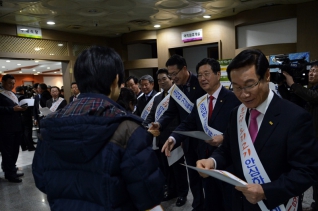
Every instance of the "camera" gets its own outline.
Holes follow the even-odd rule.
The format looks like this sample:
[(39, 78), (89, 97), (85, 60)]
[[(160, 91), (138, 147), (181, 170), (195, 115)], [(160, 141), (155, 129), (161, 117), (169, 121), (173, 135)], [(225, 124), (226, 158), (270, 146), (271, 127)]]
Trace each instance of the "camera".
[(293, 80), (297, 83), (304, 85), (308, 85), (308, 76), (309, 70), (312, 64), (308, 62), (305, 57), (298, 59), (293, 59), (291, 60), (288, 55), (276, 55), (273, 60), (279, 64), (273, 64), (269, 65), (269, 68), (277, 68), (280, 70), (278, 71), (271, 71), (271, 75), (270, 79), (272, 83), (278, 84), (284, 81), (285, 77), (282, 73), (282, 71), (286, 71), (288, 74), (292, 76)]

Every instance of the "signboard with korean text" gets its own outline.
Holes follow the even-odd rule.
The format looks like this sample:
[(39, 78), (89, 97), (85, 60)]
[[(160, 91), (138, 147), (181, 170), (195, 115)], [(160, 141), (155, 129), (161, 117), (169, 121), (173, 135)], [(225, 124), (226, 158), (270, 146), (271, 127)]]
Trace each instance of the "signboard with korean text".
[(198, 41), (203, 39), (202, 29), (198, 29), (196, 30), (184, 32), (181, 33), (181, 37), (182, 41), (186, 43), (187, 42)]
[(36, 28), (27, 26), (17, 26), (17, 36), (31, 38), (42, 38), (42, 33), (40, 28)]

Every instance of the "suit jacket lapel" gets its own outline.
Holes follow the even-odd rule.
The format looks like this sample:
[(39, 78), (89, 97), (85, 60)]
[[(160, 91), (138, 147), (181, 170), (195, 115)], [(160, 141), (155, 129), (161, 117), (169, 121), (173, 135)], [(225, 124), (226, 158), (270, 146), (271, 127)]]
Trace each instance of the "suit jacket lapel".
[(226, 91), (224, 87), (221, 88), (223, 89), (221, 89), (215, 105), (213, 109), (212, 116), (209, 122), (209, 125), (212, 124), (212, 123), (216, 117), (223, 106), (226, 100), (226, 95), (227, 95)]
[(280, 99), (279, 98), (275, 93), (274, 96), (266, 112), (264, 117), (260, 128), (254, 143), (254, 146), (257, 152), (260, 152), (265, 144), (270, 138), (273, 132), (279, 123), (279, 116), (281, 112), (280, 110), (279, 103)]

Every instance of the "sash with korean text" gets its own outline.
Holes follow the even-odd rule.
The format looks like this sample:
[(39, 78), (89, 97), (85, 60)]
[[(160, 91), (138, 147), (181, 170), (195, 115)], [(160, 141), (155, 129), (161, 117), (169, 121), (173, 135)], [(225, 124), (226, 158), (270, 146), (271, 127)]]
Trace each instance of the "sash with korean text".
[[(237, 115), (237, 122), (238, 140), (239, 144), (242, 167), (246, 181), (251, 184), (263, 184), (271, 182), (271, 181), (266, 172), (262, 164), (254, 147), (254, 145), (251, 139), (245, 119), (246, 113), (248, 108), (242, 104), (239, 107)], [(271, 210), (272, 211), (296, 211), (298, 206), (298, 197), (293, 197), (288, 201), (286, 209), (283, 204)], [(263, 201), (259, 201), (258, 204), (262, 211), (268, 211), (268, 210)]]
[(64, 99), (60, 97), (59, 97), (57, 101), (54, 103), (52, 101), (52, 106), (50, 108), (51, 111), (54, 112), (56, 111), (58, 107), (62, 102)]
[(187, 97), (178, 87), (178, 86), (175, 85), (171, 88), (170, 93), (171, 97), (188, 113), (190, 113), (193, 108), (194, 105)]
[(154, 99), (155, 97), (161, 93), (162, 92), (158, 92), (157, 94), (152, 97), (143, 110), (141, 114), (141, 118), (145, 120), (146, 120), (147, 117), (150, 112), (153, 105)]
[(197, 106), (198, 112), (202, 126), (203, 129), (206, 134), (211, 137), (222, 134), (221, 132), (216, 130), (212, 128), (208, 125), (208, 109), (207, 100), (208, 94), (207, 94), (197, 99), (196, 104), (197, 102)]
[(16, 96), (12, 91), (10, 91), (0, 88), (0, 93), (14, 102), (15, 104), (19, 104), (18, 98)]

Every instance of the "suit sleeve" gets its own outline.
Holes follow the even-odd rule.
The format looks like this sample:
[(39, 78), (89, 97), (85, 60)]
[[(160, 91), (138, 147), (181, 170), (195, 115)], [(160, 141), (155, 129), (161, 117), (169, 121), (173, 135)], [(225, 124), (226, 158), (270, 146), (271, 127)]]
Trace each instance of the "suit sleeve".
[[(197, 106), (195, 106), (191, 112), (184, 121), (182, 121), (180, 125), (174, 130), (176, 131), (192, 131), (197, 129), (196, 120), (196, 119), (198, 116)], [(173, 136), (175, 139), (177, 144), (180, 144), (182, 140), (183, 140), (188, 136), (180, 135), (182, 134), (172, 133), (171, 136)]]
[(317, 154), (318, 150), (317, 140), (315, 140), (312, 119), (311, 115), (304, 111), (301, 113), (295, 114), (294, 122), (288, 130), (286, 146), (286, 159), (290, 167), (290, 171), (283, 174), (277, 179), (262, 185), (267, 200), (265, 201), (269, 209), (272, 209), (293, 197), (299, 195), (307, 190), (312, 184), (317, 183), (318, 167), (318, 158)]

